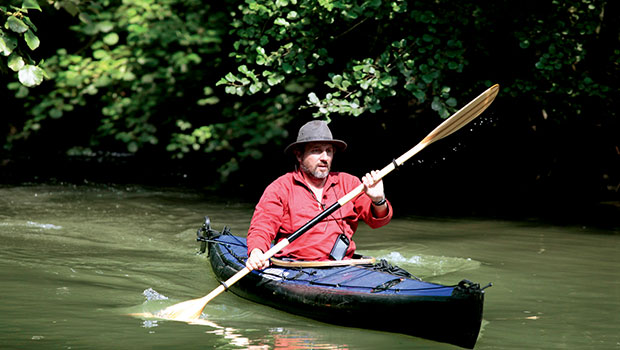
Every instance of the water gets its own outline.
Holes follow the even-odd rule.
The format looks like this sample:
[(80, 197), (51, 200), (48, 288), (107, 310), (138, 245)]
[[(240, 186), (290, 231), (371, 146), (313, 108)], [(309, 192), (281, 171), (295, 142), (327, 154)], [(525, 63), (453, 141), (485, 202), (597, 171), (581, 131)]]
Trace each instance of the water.
[[(30, 185), (0, 188), (0, 349), (186, 349), (209, 348), (234, 349), (448, 349), (456, 347), (404, 335), (333, 326), (282, 312), (244, 300), (230, 293), (219, 295), (205, 309), (206, 325), (192, 325), (172, 321), (150, 320), (127, 315), (134, 312), (156, 311), (181, 301), (205, 295), (218, 286), (205, 257), (198, 255), (194, 237), (204, 215), (210, 215), (214, 229), (230, 226), (236, 234), (244, 234), (252, 214), (253, 205), (187, 191), (131, 186)], [(485, 284), (492, 281), (494, 286), (487, 289), (483, 327), (476, 349), (620, 349), (620, 231), (584, 227), (547, 225), (533, 220), (516, 222), (499, 220), (407, 217), (401, 216), (384, 228), (374, 231), (362, 225), (355, 237), (361, 253), (387, 259), (426, 280), (452, 285), (465, 278)]]

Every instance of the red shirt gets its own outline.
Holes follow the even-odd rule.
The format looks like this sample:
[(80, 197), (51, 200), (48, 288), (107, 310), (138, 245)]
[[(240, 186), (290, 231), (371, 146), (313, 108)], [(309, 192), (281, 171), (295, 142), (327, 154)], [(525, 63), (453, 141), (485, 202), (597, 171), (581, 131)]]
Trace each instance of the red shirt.
[[(356, 177), (347, 173), (337, 172), (329, 173), (322, 194), (323, 198), (317, 199), (306, 183), (300, 170), (282, 175), (267, 187), (255, 209), (247, 236), (248, 254), (254, 249), (258, 248), (265, 252), (269, 249), (272, 241), (278, 242), (290, 235), (346, 194), (357, 187), (362, 182)], [(349, 238), (351, 242), (345, 258), (351, 258), (356, 248), (352, 238), (357, 228), (359, 219), (365, 222), (372, 228), (377, 228), (385, 225), (392, 219), (392, 207), (388, 201), (388, 214), (382, 218), (374, 217), (371, 210), (371, 199), (363, 193), (350, 201), (310, 229), (282, 250), (276, 256), (280, 257), (284, 256), (299, 260), (313, 261), (320, 260), (327, 260), (330, 252), (338, 236), (343, 233)]]

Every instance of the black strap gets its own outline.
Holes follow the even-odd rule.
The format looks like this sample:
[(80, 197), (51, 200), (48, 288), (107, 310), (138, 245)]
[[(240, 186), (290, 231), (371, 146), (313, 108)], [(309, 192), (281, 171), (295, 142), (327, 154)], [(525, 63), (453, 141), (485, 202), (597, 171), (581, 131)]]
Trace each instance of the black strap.
[(396, 161), (396, 159), (393, 159), (392, 162), (394, 166), (394, 169), (397, 170), (398, 170), (399, 166)]

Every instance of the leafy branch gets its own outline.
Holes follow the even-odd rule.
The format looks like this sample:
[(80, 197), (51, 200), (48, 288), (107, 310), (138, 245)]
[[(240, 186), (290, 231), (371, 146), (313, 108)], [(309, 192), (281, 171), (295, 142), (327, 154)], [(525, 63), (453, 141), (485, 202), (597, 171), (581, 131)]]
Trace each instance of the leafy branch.
[(20, 83), (27, 87), (33, 87), (39, 85), (48, 74), (30, 57), (29, 52), (37, 49), (40, 44), (40, 40), (36, 34), (37, 28), (28, 16), (29, 10), (35, 10), (42, 11), (36, 0), (23, 0), (21, 7), (11, 6), (0, 6), (0, 22), (4, 22), (4, 26), (0, 30), (0, 54), (5, 65), (13, 71), (17, 73)]

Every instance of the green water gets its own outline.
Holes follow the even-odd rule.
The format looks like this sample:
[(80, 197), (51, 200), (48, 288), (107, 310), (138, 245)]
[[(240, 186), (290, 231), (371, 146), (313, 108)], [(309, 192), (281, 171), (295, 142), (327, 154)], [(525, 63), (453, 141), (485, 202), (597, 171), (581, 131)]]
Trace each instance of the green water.
[[(194, 238), (204, 215), (210, 216), (213, 228), (220, 229), (227, 225), (236, 233), (245, 234), (254, 204), (233, 202), (192, 192), (125, 186), (32, 185), (0, 188), (0, 349), (440, 349), (454, 349), (454, 346), (403, 335), (334, 326), (295, 316), (244, 300), (230, 293), (221, 294), (206, 307), (204, 316), (210, 323), (206, 325), (190, 325), (179, 322), (150, 320), (127, 316), (133, 312), (156, 311), (180, 301), (205, 295), (218, 286), (205, 257), (196, 254), (198, 247)], [(465, 278), (485, 284), (492, 281), (494, 286), (487, 289), (482, 332), (475, 349), (620, 349), (620, 232), (578, 226), (552, 226), (535, 221), (519, 222), (485, 219), (427, 218), (401, 215), (386, 227), (375, 231), (361, 226), (355, 237), (360, 251), (365, 254), (385, 258), (428, 281), (453, 284)], [(417, 315), (404, 315), (404, 321)]]

